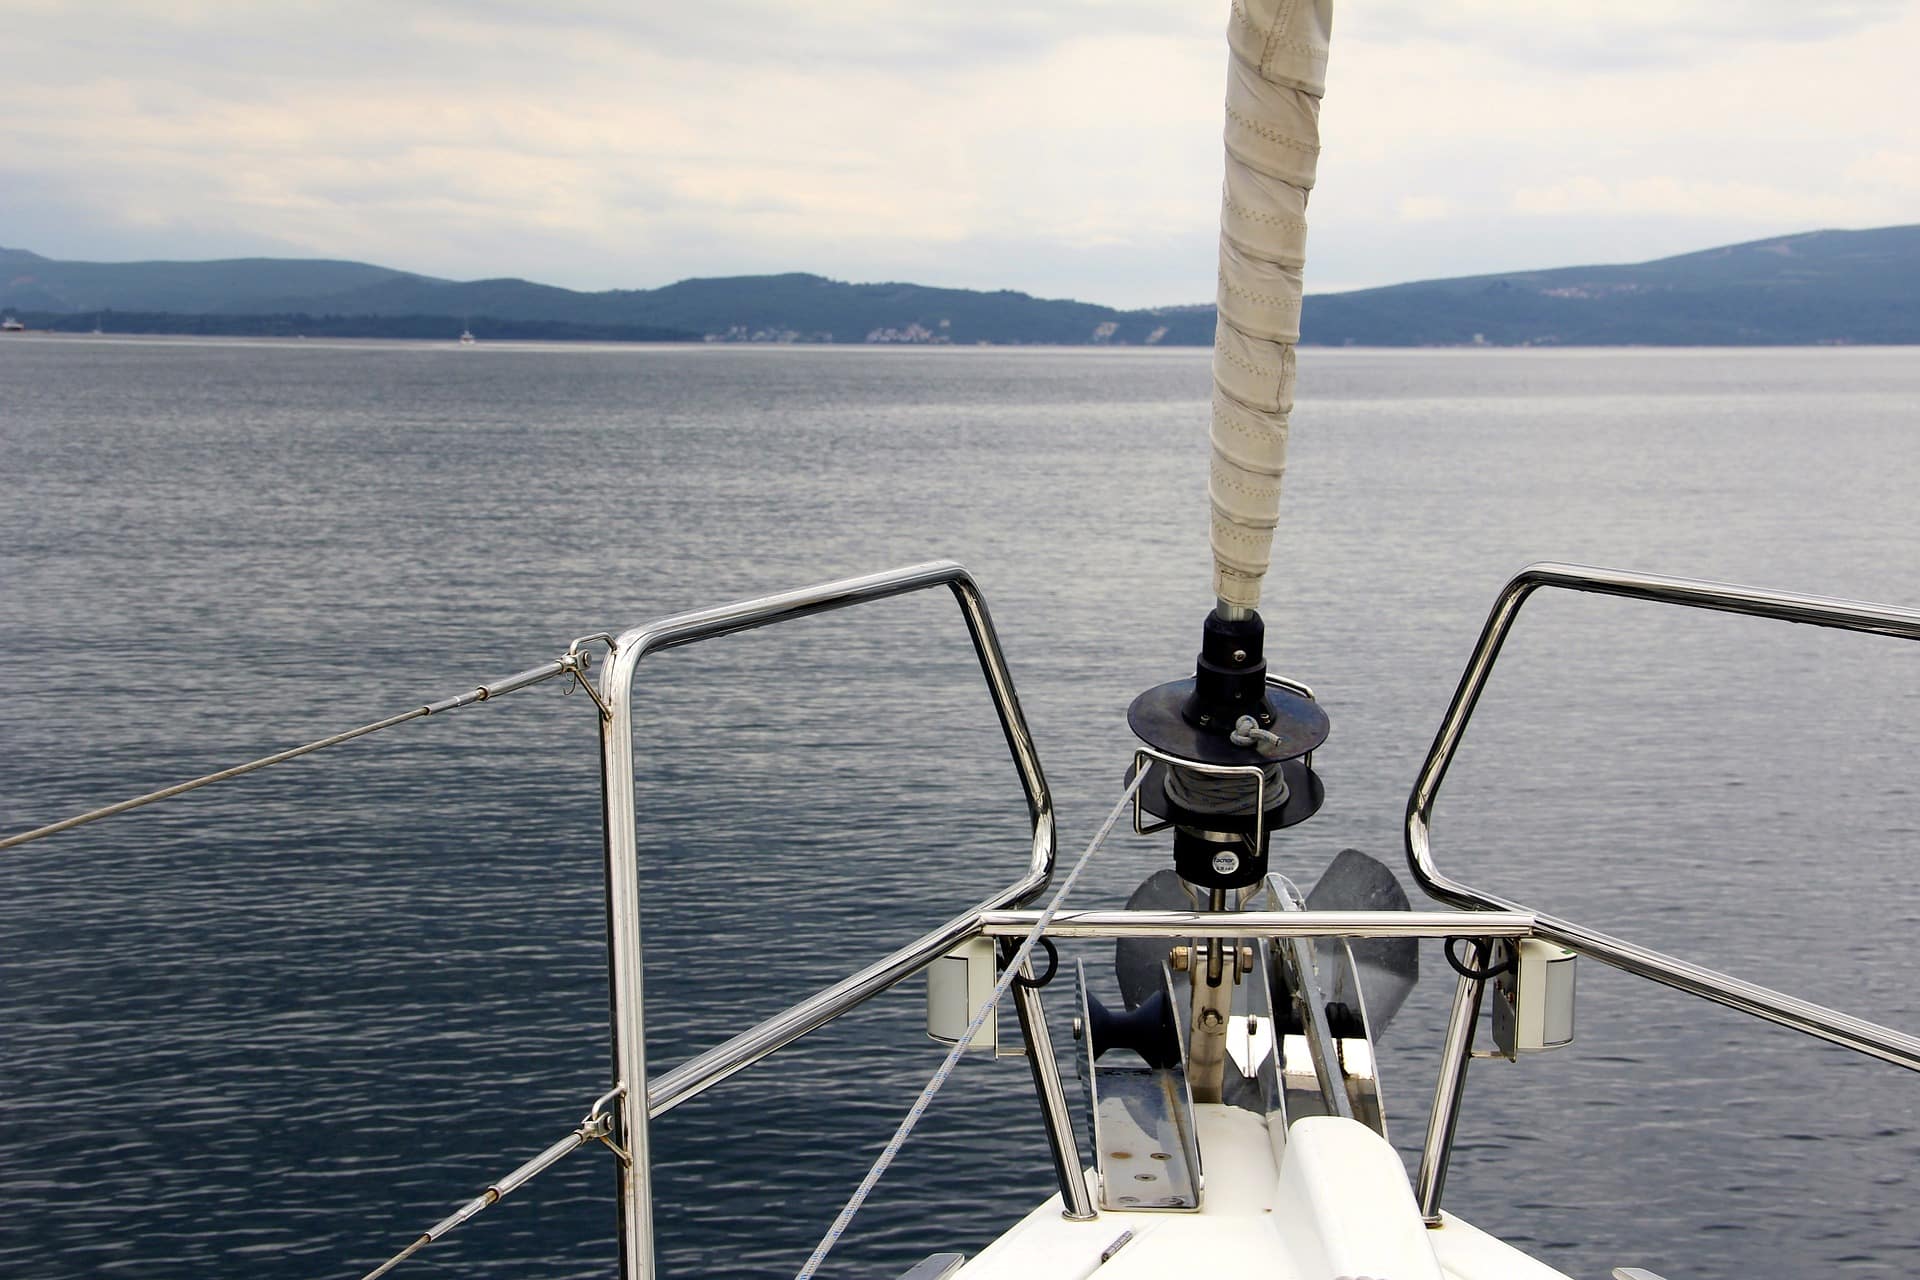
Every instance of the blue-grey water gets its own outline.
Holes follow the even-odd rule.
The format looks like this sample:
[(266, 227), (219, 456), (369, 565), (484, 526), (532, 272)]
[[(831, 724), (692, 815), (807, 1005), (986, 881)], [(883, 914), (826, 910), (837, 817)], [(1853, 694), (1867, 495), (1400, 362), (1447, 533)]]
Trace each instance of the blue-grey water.
[[(987, 589), (1075, 852), (1117, 793), (1131, 694), (1189, 669), (1207, 599), (1204, 352), (616, 349), (5, 338), (0, 344), (0, 829), (10, 832), (447, 695), (556, 655), (570, 639), (685, 608), (938, 555), (966, 561)], [(550, 684), (0, 855), (0, 1276), (354, 1277), (571, 1126), (608, 1081), (596, 732), (591, 703)], [(1400, 865), (1404, 797), (1489, 601), (1531, 559), (1577, 560), (1913, 604), (1920, 601), (1920, 350), (1887, 350), (1306, 353), (1283, 527), (1267, 602), (1274, 666), (1315, 685), (1332, 715), (1326, 810), (1285, 838), (1274, 864), (1307, 881), (1345, 844)], [(1920, 650), (1897, 642), (1578, 596), (1530, 604), (1438, 806), (1441, 862), (1487, 888), (1915, 1031)], [(906, 600), (667, 654), (644, 670), (639, 753), (652, 1059), (663, 1066), (736, 1032), (986, 895), (1022, 863), (1025, 812), (950, 600)], [(1578, 1043), (1558, 1054), (1474, 1065), (1447, 1204), (1581, 1278), (1636, 1264), (1676, 1277), (1905, 1276), (1920, 1270), (1920, 1078), (1582, 963)], [(792, 1275), (936, 1062), (916, 982), (663, 1118), (654, 1128), (661, 1265), (666, 1275)], [(933, 1249), (975, 1249), (1050, 1188), (1024, 1064), (967, 1062), (834, 1258), (840, 1275), (889, 1277)], [(586, 1150), (407, 1265), (400, 1275), (605, 1276), (615, 1264), (610, 1157)], [(1451, 983), (1433, 953), (1382, 1054), (1397, 1144), (1418, 1148)], [(1124, 836), (1099, 855), (1078, 901), (1114, 901), (1166, 857), (1159, 842)]]

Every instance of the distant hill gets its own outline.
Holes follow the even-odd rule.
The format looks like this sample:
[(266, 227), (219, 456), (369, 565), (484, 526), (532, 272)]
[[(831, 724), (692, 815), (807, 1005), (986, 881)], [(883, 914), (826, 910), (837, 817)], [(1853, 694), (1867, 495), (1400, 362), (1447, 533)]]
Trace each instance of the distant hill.
[(273, 311), (273, 299), (295, 296), (324, 297), (373, 286), (385, 280), (408, 279), (438, 284), (425, 278), (362, 263), (325, 260), (254, 258), (198, 262), (99, 263), (52, 260), (27, 251), (0, 247), (0, 309), (56, 313), (105, 310), (183, 313)]
[(1318, 344), (1387, 345), (1764, 345), (1842, 343), (1920, 343), (1920, 224), (1861, 231), (1819, 231), (1728, 246), (1633, 265), (1591, 266), (1436, 280), (1309, 298), (1304, 309), (1303, 339)]
[(350, 332), (368, 336), (417, 336), (423, 319), (437, 318), (449, 337), (470, 326), (480, 336), (726, 341), (1208, 344), (1212, 339), (1212, 308), (1128, 312), (1070, 300), (1044, 300), (1013, 291), (986, 292), (895, 283), (850, 284), (808, 274), (692, 279), (657, 289), (581, 292), (514, 279), (454, 282), (357, 263), (260, 259), (191, 263), (156, 262), (115, 264), (56, 261), (20, 250), (0, 248), (0, 307), (41, 328), (91, 328), (96, 317), (138, 312), (138, 331), (212, 333)]
[[(318, 260), (240, 259), (210, 262), (87, 263), (55, 261), (21, 250), (0, 248), (0, 309), (41, 327), (153, 332), (451, 336), (470, 326), (481, 336), (650, 340), (1207, 345), (1215, 320), (1210, 304), (1128, 311), (1068, 300), (897, 283), (855, 284), (807, 274), (691, 279), (657, 289), (581, 292), (514, 279), (451, 281), (359, 263)], [(1325, 345), (1744, 345), (1834, 343), (1920, 343), (1920, 231), (1920, 225), (1865, 231), (1820, 231), (1735, 245), (1640, 264), (1576, 267), (1437, 280), (1308, 298), (1302, 341)]]
[(306, 312), (222, 313), (135, 312), (105, 309), (80, 313), (18, 312), (29, 329), (57, 332), (91, 332), (97, 327), (106, 333), (262, 337), (399, 338), (435, 341), (450, 341), (468, 327), (492, 340), (636, 342), (701, 342), (699, 333), (645, 325), (580, 323), (502, 318), (489, 316), (401, 315), (385, 316), (318, 314)]

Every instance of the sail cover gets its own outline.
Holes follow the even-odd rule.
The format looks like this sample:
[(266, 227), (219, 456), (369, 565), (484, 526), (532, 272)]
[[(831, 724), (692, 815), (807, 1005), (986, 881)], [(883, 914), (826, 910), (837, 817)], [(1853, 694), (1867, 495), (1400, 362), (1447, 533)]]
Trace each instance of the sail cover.
[(1308, 195), (1313, 186), (1318, 154), (1318, 112), (1323, 91), (1333, 0), (1232, 0), (1215, 347), (1213, 357), (1210, 496), (1215, 595), (1234, 611), (1258, 606), (1277, 519), (1295, 377), (1295, 345), (1299, 336)]

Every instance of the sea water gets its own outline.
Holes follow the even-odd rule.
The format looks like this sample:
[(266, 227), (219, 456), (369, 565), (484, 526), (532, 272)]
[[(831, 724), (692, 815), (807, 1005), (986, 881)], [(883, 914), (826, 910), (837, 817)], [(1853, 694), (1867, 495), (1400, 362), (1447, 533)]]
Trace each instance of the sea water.
[[(1205, 351), (746, 349), (11, 338), (0, 342), (0, 828), (11, 832), (462, 691), (558, 655), (572, 638), (711, 603), (943, 555), (968, 563), (986, 590), (1059, 804), (1063, 848), (1076, 855), (1119, 791), (1131, 695), (1189, 671), (1208, 597)], [(609, 1081), (596, 728), (592, 702), (552, 683), (0, 855), (0, 1275), (355, 1277), (572, 1126)], [(1273, 668), (1314, 685), (1331, 715), (1325, 811), (1276, 842), (1274, 865), (1306, 884), (1346, 845), (1400, 868), (1404, 799), (1490, 601), (1522, 564), (1547, 557), (1912, 604), (1920, 601), (1920, 351), (1304, 351), (1290, 473), (1265, 607)], [(1525, 611), (1437, 807), (1435, 851), (1449, 872), (1525, 903), (1913, 1031), (1920, 646), (1592, 597), (1543, 595)], [(747, 1027), (988, 895), (1024, 865), (1027, 815), (952, 601), (941, 592), (668, 653), (642, 667), (638, 734), (650, 1058), (663, 1067)], [(1919, 1266), (1920, 1078), (1582, 962), (1577, 1043), (1552, 1055), (1472, 1066), (1446, 1205), (1579, 1277), (1637, 1264), (1674, 1276), (1908, 1275)], [(937, 1062), (915, 981), (655, 1122), (655, 1194), (664, 1274), (792, 1275)], [(1025, 1064), (967, 1061), (834, 1257), (840, 1275), (893, 1276), (931, 1250), (975, 1250), (1051, 1188)], [(408, 1264), (402, 1274), (594, 1277), (614, 1268), (611, 1155), (586, 1149)], [(1394, 1141), (1417, 1152), (1453, 980), (1435, 950), (1381, 1050)], [(1096, 857), (1076, 902), (1113, 902), (1168, 858), (1164, 841), (1120, 835)], [(1110, 993), (1109, 947), (1067, 948)], [(1063, 1057), (1068, 986), (1046, 993)]]

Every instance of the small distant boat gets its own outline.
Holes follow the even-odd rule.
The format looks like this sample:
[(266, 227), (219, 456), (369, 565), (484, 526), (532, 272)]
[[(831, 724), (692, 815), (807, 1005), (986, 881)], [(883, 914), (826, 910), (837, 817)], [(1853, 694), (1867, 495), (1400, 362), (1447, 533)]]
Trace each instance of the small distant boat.
[(461, 345), (471, 345), (476, 344), (477, 340), (470, 330), (464, 328), (458, 340)]
[(9, 316), (0, 321), (0, 331), (7, 332), (25, 332), (26, 326), (16, 318)]

